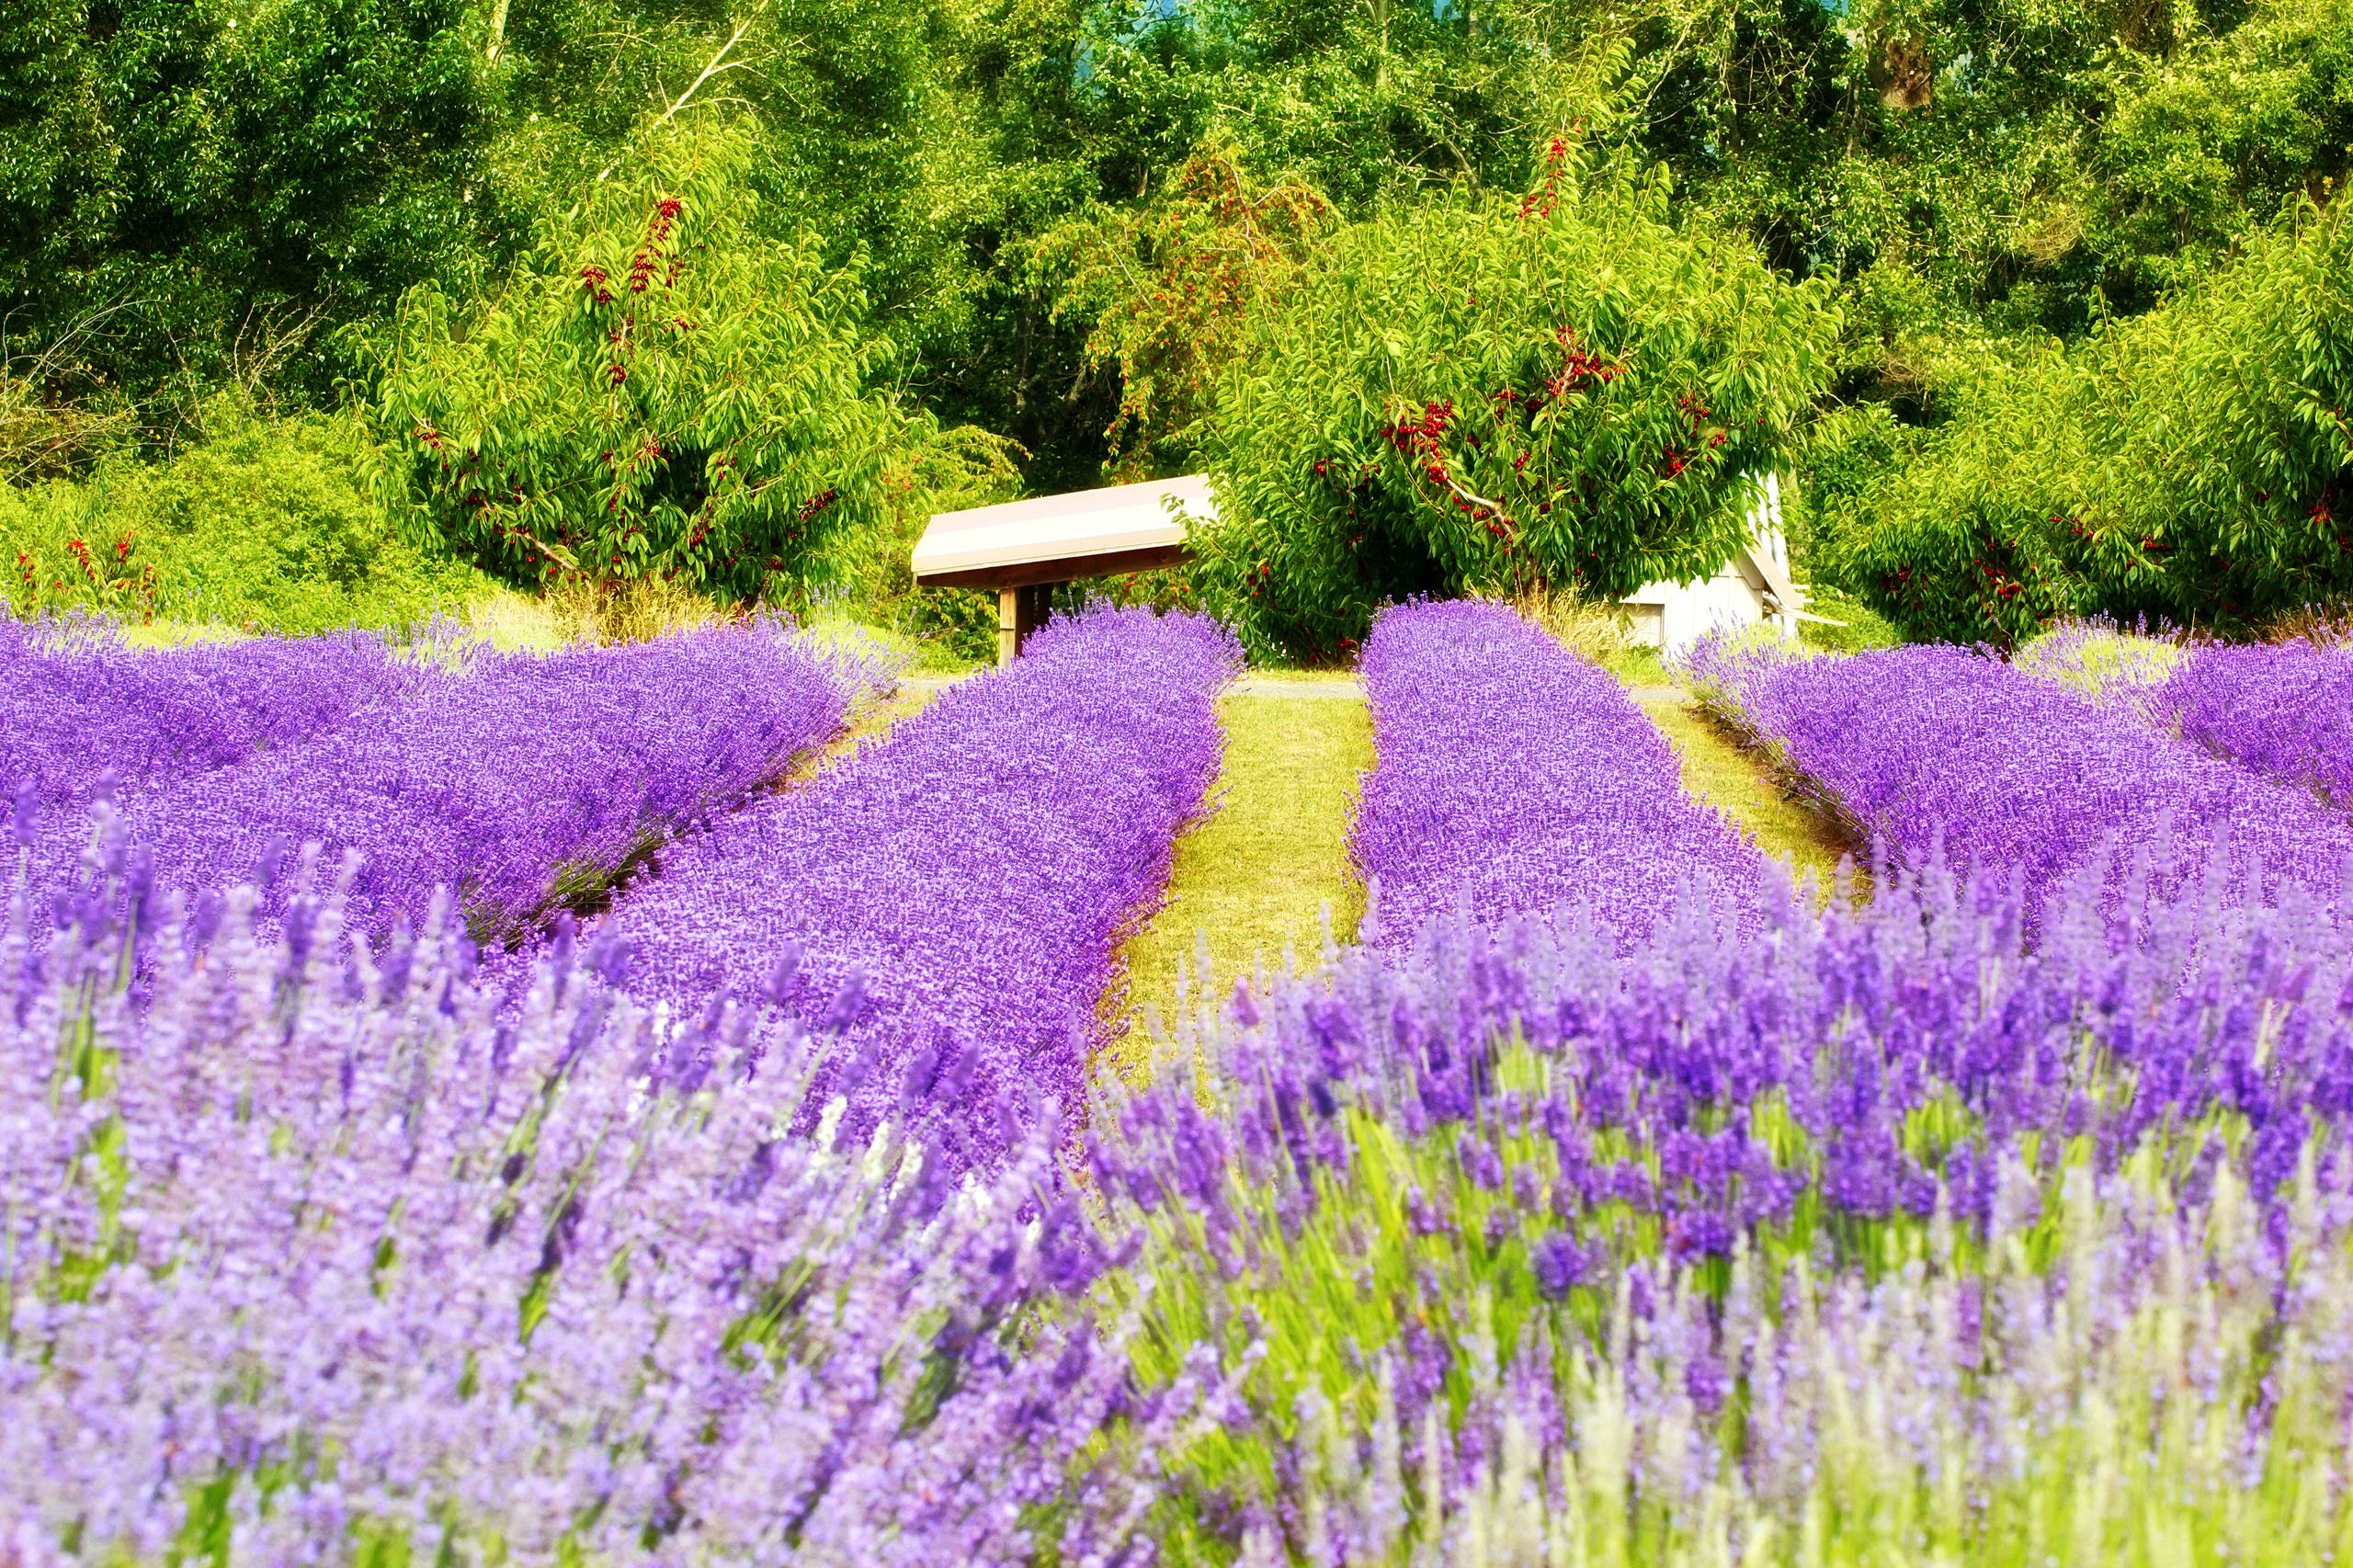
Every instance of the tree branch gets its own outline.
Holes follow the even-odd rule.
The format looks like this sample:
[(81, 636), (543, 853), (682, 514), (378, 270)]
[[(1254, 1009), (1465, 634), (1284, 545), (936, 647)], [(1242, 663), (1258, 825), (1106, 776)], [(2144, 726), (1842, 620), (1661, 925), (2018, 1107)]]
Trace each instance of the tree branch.
[[(668, 123), (694, 99), (695, 96), (706, 84), (728, 72), (748, 67), (749, 62), (729, 58), (767, 9), (767, 0), (763, 0), (747, 17), (735, 25), (728, 39), (722, 44), (694, 80), (668, 106), (649, 130), (658, 130)], [(597, 182), (602, 184), (619, 165), (617, 160), (597, 172)]]

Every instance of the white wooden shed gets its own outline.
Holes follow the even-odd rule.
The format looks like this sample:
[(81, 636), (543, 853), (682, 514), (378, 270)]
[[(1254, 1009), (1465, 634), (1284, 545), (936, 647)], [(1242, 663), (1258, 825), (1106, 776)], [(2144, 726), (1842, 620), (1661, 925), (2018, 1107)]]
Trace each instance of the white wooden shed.
[(912, 567), (916, 585), (995, 590), (999, 599), (999, 663), (1009, 662), (1045, 616), (1051, 586), (1059, 583), (1175, 565), (1185, 557), (1189, 525), (1214, 525), (1218, 515), (1206, 475), (1196, 475), (1046, 496), (933, 516), (913, 553)]
[(1711, 574), (1688, 581), (1650, 583), (1620, 602), (1630, 612), (1631, 642), (1678, 653), (1719, 627), (1748, 628), (1771, 620), (1785, 636), (1794, 637), (1805, 605), (1804, 591), (1791, 580), (1777, 474), (1768, 474), (1755, 488), (1747, 511), (1747, 541)]

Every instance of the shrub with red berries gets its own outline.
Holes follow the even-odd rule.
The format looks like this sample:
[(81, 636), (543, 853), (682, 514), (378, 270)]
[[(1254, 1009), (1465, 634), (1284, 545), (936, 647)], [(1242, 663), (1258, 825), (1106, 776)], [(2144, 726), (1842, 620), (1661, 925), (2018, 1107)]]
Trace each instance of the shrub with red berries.
[(1522, 201), (1460, 198), (1347, 226), (1333, 235), (1325, 263), (1300, 278), (1279, 311), (1260, 312), (1222, 386), (1211, 453), (1222, 522), (1200, 540), (1198, 580), (1260, 654), (1334, 658), (1384, 600), (1541, 585), (1604, 596), (1715, 569), (1742, 539), (1745, 480), (1782, 460), (1795, 423), (1825, 385), (1836, 324), (1822, 290), (1778, 280), (1750, 244), (1669, 226), (1659, 189), (1620, 180), (1588, 180), (1565, 146), (1546, 154), (1537, 189)]
[(867, 334), (855, 278), (824, 263), (814, 239), (780, 244), (760, 229), (746, 140), (738, 132), (706, 125), (671, 128), (640, 150), (633, 178), (608, 181), (572, 229), (551, 236), (504, 290), (470, 312), (441, 292), (421, 288), (404, 300), (385, 354), (372, 420), (415, 530), (517, 581), (578, 574), (607, 581), (653, 576), (699, 583), (739, 597), (794, 600), (832, 573), (831, 541), (871, 523), (892, 505), (885, 462), (913, 424), (873, 383), (881, 343)]

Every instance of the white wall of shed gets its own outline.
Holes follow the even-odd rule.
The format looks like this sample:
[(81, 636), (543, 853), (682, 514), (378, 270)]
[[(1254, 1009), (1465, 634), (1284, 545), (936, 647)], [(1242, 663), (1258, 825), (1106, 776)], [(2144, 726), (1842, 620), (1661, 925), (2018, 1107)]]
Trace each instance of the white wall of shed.
[(1683, 583), (1654, 581), (1620, 601), (1630, 613), (1631, 642), (1677, 653), (1717, 629), (1743, 631), (1770, 619), (1785, 637), (1797, 635), (1796, 605), (1768, 606), (1767, 578), (1757, 561), (1770, 562), (1782, 582), (1790, 579), (1789, 551), (1781, 519), (1781, 503), (1777, 474), (1768, 473), (1754, 489), (1746, 515), (1749, 544), (1709, 576)]

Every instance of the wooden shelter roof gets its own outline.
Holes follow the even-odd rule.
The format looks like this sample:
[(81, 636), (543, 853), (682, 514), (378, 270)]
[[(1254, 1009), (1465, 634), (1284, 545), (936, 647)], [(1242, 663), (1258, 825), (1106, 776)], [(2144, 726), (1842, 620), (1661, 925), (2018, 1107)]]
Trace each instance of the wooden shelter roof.
[(1120, 574), (1174, 564), (1184, 556), (1188, 518), (1212, 523), (1218, 516), (1205, 475), (1197, 475), (1060, 494), (934, 515), (913, 553), (914, 579), (921, 585), (1003, 589)]

